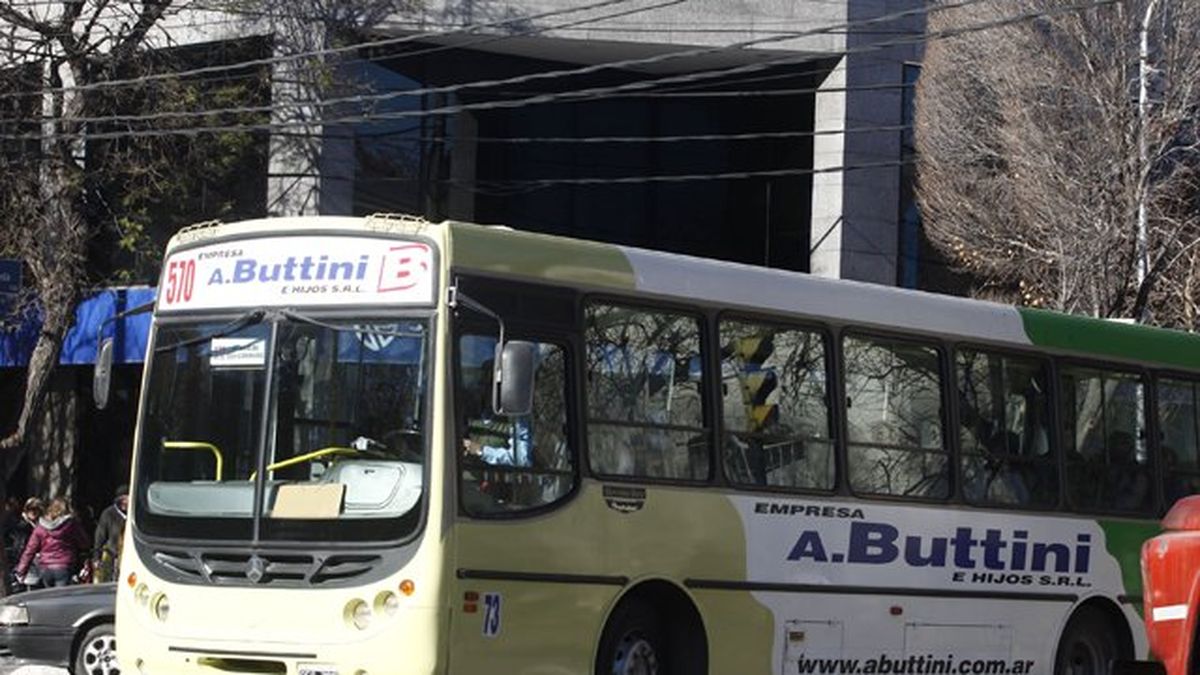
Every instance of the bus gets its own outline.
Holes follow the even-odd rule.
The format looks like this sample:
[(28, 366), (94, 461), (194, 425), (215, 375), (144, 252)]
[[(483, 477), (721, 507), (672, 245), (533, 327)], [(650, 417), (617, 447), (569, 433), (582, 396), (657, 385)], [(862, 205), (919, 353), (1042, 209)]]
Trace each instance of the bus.
[(490, 226), (381, 214), (368, 217), (295, 217), (200, 225), (179, 231), (166, 248), (142, 386), (117, 604), (117, 658), (124, 673), (254, 673), (356, 675), (388, 673), (994, 675), (1105, 673), (1111, 661), (1145, 656), (1138, 555), (1169, 502), (1200, 487), (1200, 338), (1184, 333)]

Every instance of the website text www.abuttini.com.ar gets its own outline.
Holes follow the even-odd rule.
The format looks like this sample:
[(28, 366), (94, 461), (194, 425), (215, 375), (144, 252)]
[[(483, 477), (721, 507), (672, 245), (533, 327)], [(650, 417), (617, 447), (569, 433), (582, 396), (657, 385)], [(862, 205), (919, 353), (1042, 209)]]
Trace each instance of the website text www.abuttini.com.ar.
[(1027, 675), (1032, 671), (1034, 660), (991, 658), (957, 658), (953, 656), (913, 655), (902, 657), (877, 656), (863, 659), (845, 658), (808, 657), (802, 653), (797, 660), (798, 675)]

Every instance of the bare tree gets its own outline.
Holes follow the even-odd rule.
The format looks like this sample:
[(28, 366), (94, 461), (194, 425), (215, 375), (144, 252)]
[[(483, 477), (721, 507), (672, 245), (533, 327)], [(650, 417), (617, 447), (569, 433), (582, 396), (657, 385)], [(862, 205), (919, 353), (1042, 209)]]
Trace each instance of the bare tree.
[[(145, 77), (179, 70), (177, 30), (196, 35), (220, 8), (228, 11), (216, 25), (238, 23), (240, 32), (225, 27), (218, 37), (268, 35), (266, 56), (309, 52), (348, 42), (385, 17), (411, 9), (414, 0), (321, 1), (157, 0), (135, 3), (83, 0), (33, 2), (1, 0), (0, 11), (0, 205), (8, 223), (0, 231), (0, 252), (23, 260), (30, 276), (25, 308), (37, 312), (41, 325), (27, 371), (20, 412), (11, 429), (0, 429), (0, 449), (11, 450), (4, 459), (10, 473), (31, 434), (77, 303), (85, 287), (110, 281), (153, 280), (164, 234), (187, 221), (230, 215), (265, 215), (266, 204), (255, 213), (237, 212), (235, 191), (245, 184), (244, 161), (261, 161), (262, 201), (266, 200), (267, 122), (292, 122), (281, 114), (216, 112), (229, 107), (258, 106), (275, 99), (270, 67), (244, 69), (211, 78)], [(292, 59), (288, 74), (297, 76), (305, 100), (319, 99), (338, 85), (321, 57)], [(316, 127), (326, 110), (318, 106), (291, 106), (287, 115), (308, 115)], [(297, 144), (312, 137), (296, 132)], [(205, 127), (223, 127), (225, 132), (205, 131)], [(198, 194), (210, 186), (216, 196)], [(194, 116), (207, 108), (214, 115)], [(134, 119), (113, 122), (120, 114)], [(170, 113), (147, 119), (146, 113)], [(255, 133), (237, 130), (254, 125)]]
[[(86, 15), (84, 2), (66, 2), (54, 5), (0, 3), (0, 19), (9, 49), (6, 67), (23, 75), (30, 69), (40, 71), (36, 81), (47, 94), (40, 99), (45, 119), (39, 151), (32, 163), (27, 156), (10, 157), (5, 167), (6, 187), (3, 201), (7, 213), (19, 226), (7, 229), (7, 247), (22, 257), (31, 274), (31, 281), (41, 309), (41, 329), (30, 360), (22, 410), (14, 430), (0, 439), (0, 449), (21, 446), (41, 401), (84, 281), (83, 266), (89, 241), (83, 197), (86, 177), (77, 135), (85, 128), (80, 120), (96, 113), (95, 94), (78, 89), (78, 85), (114, 77), (145, 40), (149, 30), (161, 19), (170, 2), (138, 4), (132, 15), (115, 30), (111, 21), (104, 21), (107, 3), (94, 3)], [(20, 170), (18, 163), (24, 163), (33, 170)]]
[[(929, 44), (917, 93), (916, 132), (920, 200), (929, 238), (953, 261), (979, 281), (978, 293), (1024, 304), (1104, 317), (1124, 317), (1193, 329), (1197, 326), (1196, 285), (1200, 148), (1196, 114), (1200, 103), (1200, 2), (1126, 0), (1081, 11), (1069, 12)], [(930, 30), (939, 31), (1065, 4), (1069, 0), (999, 0), (930, 14)]]

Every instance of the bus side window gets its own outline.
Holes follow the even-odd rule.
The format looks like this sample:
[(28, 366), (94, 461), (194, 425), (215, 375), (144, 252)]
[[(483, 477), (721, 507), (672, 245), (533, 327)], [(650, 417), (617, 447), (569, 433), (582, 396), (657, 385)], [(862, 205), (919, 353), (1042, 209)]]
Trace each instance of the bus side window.
[(1050, 444), (1049, 416), (1050, 412), (1049, 384), (1050, 378), (1047, 364), (1039, 359), (997, 354), (962, 348), (956, 355), (957, 402), (964, 497), (971, 503), (1051, 508), (1058, 504), (1058, 478), (1057, 461)]
[(742, 485), (784, 487), (814, 490), (832, 490), (835, 481), (834, 444), (830, 432), (827, 387), (826, 343), (821, 333), (737, 320), (721, 320), (720, 334), (724, 432), (722, 452), (726, 473), (731, 482)]
[(542, 507), (558, 501), (570, 494), (575, 484), (574, 456), (567, 437), (567, 360), (565, 350), (557, 344), (538, 342), (533, 406), (531, 415), (512, 417), (494, 415), (491, 397), (496, 337), (468, 334), (460, 336), (457, 398), (459, 414), (460, 488), (463, 506), (468, 513), (483, 515), (514, 512)]
[(950, 465), (942, 425), (941, 381), (942, 377), (937, 348), (921, 343), (877, 337), (846, 336), (843, 340), (846, 395), (853, 403), (846, 411), (849, 469), (851, 488), (858, 493), (929, 499), (946, 499), (950, 493)]
[(702, 365), (699, 318), (685, 314), (643, 310), (604, 304), (589, 304), (586, 309), (587, 370), (587, 425), (589, 456), (592, 469), (598, 474), (703, 481), (710, 476), (709, 434), (703, 407), (704, 369)]
[(1066, 366), (1061, 369), (1061, 414), (1063, 427), (1061, 435), (1065, 449), (1069, 502), (1078, 511), (1112, 511), (1146, 513), (1153, 509), (1154, 497), (1145, 431), (1145, 387), (1140, 377), (1134, 374), (1106, 371), (1082, 367)]
[(1163, 467), (1165, 508), (1169, 508), (1179, 498), (1200, 492), (1200, 399), (1200, 386), (1196, 382), (1164, 378), (1157, 381), (1158, 409)]

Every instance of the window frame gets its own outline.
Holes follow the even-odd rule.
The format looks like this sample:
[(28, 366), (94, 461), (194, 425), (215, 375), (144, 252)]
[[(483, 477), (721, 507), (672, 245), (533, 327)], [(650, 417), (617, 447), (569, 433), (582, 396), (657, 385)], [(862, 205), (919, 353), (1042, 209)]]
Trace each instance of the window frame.
[[(1060, 455), (1062, 495), (1060, 511), (1087, 516), (1105, 516), (1138, 519), (1151, 519), (1161, 512), (1162, 495), (1158, 455), (1156, 394), (1151, 370), (1136, 364), (1116, 361), (1103, 362), (1092, 359), (1058, 355), (1055, 359), (1055, 380), (1053, 386), (1056, 397), (1055, 411)], [(1143, 422), (1151, 485), (1151, 505), (1145, 510), (1094, 509), (1076, 505), (1070, 497), (1071, 477), (1068, 470), (1067, 450), (1062, 435), (1064, 431), (1063, 406), (1065, 402), (1065, 396), (1062, 390), (1062, 379), (1065, 371), (1073, 368), (1136, 376), (1143, 385), (1143, 397), (1144, 413)]]
[(724, 479), (723, 471), (717, 466), (716, 447), (717, 438), (713, 407), (715, 390), (711, 383), (713, 362), (716, 356), (713, 352), (712, 313), (701, 307), (684, 303), (661, 302), (604, 293), (584, 294), (578, 301), (578, 333), (584, 355), (589, 348), (587, 313), (589, 306), (601, 304), (648, 313), (673, 314), (693, 318), (696, 322), (700, 339), (699, 354), (702, 371), (702, 385), (700, 389), (702, 430), (707, 440), (708, 471), (706, 477), (697, 479), (668, 478), (639, 475), (611, 474), (597, 471), (593, 463), (590, 439), (590, 396), (586, 357), (580, 358), (578, 366), (580, 415), (578, 428), (580, 433), (582, 457), (581, 470), (599, 481), (654, 485), (694, 487), (712, 485), (730, 485)]
[[(948, 342), (950, 365), (954, 373), (954, 380), (951, 384), (951, 421), (955, 430), (953, 441), (956, 458), (955, 480), (957, 485), (955, 501), (971, 508), (989, 510), (1018, 511), (1032, 513), (1057, 513), (1067, 510), (1064, 453), (1061, 438), (1059, 376), (1056, 357), (1052, 353), (997, 346), (974, 342)], [(959, 435), (960, 412), (958, 403), (957, 356), (963, 350), (976, 351), (1008, 358), (1022, 358), (1040, 362), (1045, 368), (1049, 378), (1047, 395), (1049, 402), (1047, 416), (1049, 426), (1048, 439), (1056, 473), (1057, 494), (1054, 505), (1042, 507), (1015, 504), (1011, 505), (994, 502), (978, 502), (969, 500), (961, 488), (965, 484), (962, 463), (965, 456)]]
[(834, 356), (837, 335), (830, 325), (804, 320), (790, 321), (785, 317), (732, 310), (723, 310), (715, 313), (713, 318), (714, 344), (719, 347), (712, 350), (718, 373), (722, 362), (719, 346), (721, 341), (721, 324), (726, 321), (739, 321), (745, 323), (754, 323), (789, 330), (801, 331), (820, 336), (822, 342), (826, 385), (825, 389), (827, 426), (830, 436), (831, 452), (833, 456), (834, 474), (831, 487), (827, 489), (752, 484), (737, 482), (725, 471), (724, 439), (727, 432), (724, 417), (724, 396), (720, 389), (721, 378), (717, 378), (711, 388), (714, 401), (721, 401), (715, 412), (716, 441), (712, 451), (719, 456), (719, 471), (725, 485), (740, 491), (780, 494), (793, 494), (827, 496), (838, 496), (845, 481), (845, 440), (840, 422), (837, 403), (840, 389), (841, 377)]
[(573, 462), (571, 487), (568, 491), (552, 502), (529, 508), (489, 513), (476, 513), (465, 506), (462, 479), (465, 459), (459, 449), (465, 436), (462, 422), (460, 389), (461, 375), (461, 338), (466, 335), (496, 335), (495, 325), (485, 319), (472, 317), (468, 319), (458, 317), (451, 321), (453, 329), (450, 334), (451, 380), (449, 384), (453, 402), (450, 424), (452, 432), (451, 454), (453, 458), (453, 475), (451, 481), (454, 487), (456, 510), (460, 517), (481, 521), (490, 520), (497, 521), (516, 520), (539, 516), (562, 508), (576, 500), (581, 492), (583, 474), (581, 461), (580, 428), (576, 404), (578, 395), (576, 345), (570, 331), (529, 326), (525, 324), (506, 322), (506, 338), (532, 341), (556, 345), (562, 349), (565, 361), (563, 390), (566, 437)]
[[(957, 444), (948, 432), (952, 407), (949, 400), (949, 383), (946, 377), (947, 368), (953, 367), (949, 361), (950, 345), (944, 338), (923, 336), (886, 330), (878, 330), (856, 326), (846, 326), (837, 333), (838, 401), (838, 407), (840, 413), (842, 457), (845, 474), (845, 494), (858, 499), (877, 501), (944, 505), (962, 502), (954, 463), (958, 462)], [(948, 489), (945, 497), (916, 497), (904, 495), (868, 493), (856, 490), (850, 478), (851, 468), (848, 408), (845, 404), (847, 400), (847, 380), (845, 342), (847, 338), (891, 341), (930, 347), (935, 350), (939, 373), (939, 417), (942, 435), (942, 451), (951, 465), (947, 473)], [(919, 450), (926, 453), (937, 452), (932, 450)]]
[[(1151, 396), (1152, 402), (1148, 405), (1152, 412), (1152, 427), (1147, 428), (1152, 431), (1155, 481), (1158, 501), (1158, 515), (1164, 515), (1173, 506), (1173, 502), (1167, 502), (1166, 491), (1167, 467), (1161, 447), (1163, 439), (1160, 424), (1160, 408), (1159, 383), (1163, 380), (1172, 380), (1186, 382), (1197, 388), (1197, 403), (1200, 404), (1200, 373), (1168, 369), (1149, 371), (1149, 376), (1152, 383)], [(1200, 462), (1196, 470), (1181, 472), (1186, 475), (1200, 478)], [(1196, 415), (1198, 431), (1200, 435), (1200, 407), (1198, 406)], [(1200, 436), (1198, 434), (1198, 454), (1200, 454)]]

